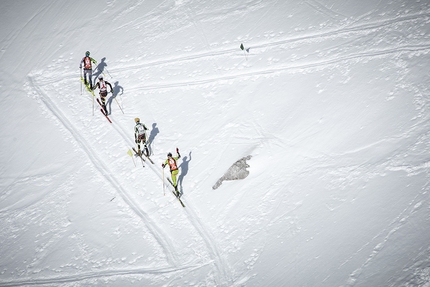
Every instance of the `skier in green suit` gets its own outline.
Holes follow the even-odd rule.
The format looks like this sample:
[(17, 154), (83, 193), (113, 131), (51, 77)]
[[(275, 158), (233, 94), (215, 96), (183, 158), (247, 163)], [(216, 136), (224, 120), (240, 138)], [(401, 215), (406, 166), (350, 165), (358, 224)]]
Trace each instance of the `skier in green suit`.
[(82, 77), (82, 67), (84, 68), (84, 72), (83, 76), (84, 84), (89, 86), (91, 90), (93, 89), (92, 76), (92, 64), (96, 64), (97, 62), (96, 60), (91, 57), (90, 56), (90, 52), (86, 50), (85, 57), (83, 57), (80, 63), (81, 75)]
[(169, 152), (167, 156), (168, 157), (164, 163), (162, 164), (163, 170), (166, 165), (169, 165), (170, 170), (171, 174), (172, 182), (175, 189), (179, 196), (179, 192), (177, 188), (177, 176), (179, 172), (177, 161), (181, 156), (178, 148), (176, 148), (177, 156), (175, 157), (172, 156), (172, 153)]

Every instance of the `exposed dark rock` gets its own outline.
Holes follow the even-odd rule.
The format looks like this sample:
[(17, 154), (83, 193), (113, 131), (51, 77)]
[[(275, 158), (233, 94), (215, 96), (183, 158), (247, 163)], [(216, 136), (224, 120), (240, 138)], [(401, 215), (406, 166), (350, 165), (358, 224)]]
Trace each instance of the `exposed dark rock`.
[(249, 174), (249, 171), (246, 169), (251, 166), (249, 166), (246, 161), (251, 159), (251, 155), (248, 156), (241, 159), (240, 159), (233, 164), (227, 171), (216, 183), (213, 187), (214, 190), (218, 188), (222, 183), (223, 181), (227, 180), (238, 180), (246, 178)]

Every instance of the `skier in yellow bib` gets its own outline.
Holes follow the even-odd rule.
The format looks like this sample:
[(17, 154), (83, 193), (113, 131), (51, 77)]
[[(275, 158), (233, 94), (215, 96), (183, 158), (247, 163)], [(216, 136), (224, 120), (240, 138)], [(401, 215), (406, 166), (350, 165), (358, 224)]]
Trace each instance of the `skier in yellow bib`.
[(140, 147), (143, 147), (147, 156), (149, 157), (148, 143), (147, 140), (146, 131), (149, 129), (142, 123), (141, 123), (139, 118), (135, 118), (135, 122), (136, 124), (134, 129), (135, 135), (135, 142), (137, 145), (138, 150), (138, 154), (141, 155), (141, 150), (144, 150)]
[(166, 165), (169, 165), (170, 170), (171, 174), (172, 182), (175, 189), (179, 196), (179, 192), (177, 186), (177, 176), (179, 172), (177, 161), (181, 156), (179, 152), (178, 148), (176, 148), (177, 156), (175, 157), (174, 158), (170, 152), (167, 154), (168, 157), (164, 163), (162, 164), (163, 170)]

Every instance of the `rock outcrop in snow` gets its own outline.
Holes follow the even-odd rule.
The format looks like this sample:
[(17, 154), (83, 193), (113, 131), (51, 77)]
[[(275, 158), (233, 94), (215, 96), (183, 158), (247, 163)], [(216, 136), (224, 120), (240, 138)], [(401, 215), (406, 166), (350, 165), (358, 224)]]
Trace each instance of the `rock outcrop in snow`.
[(249, 171), (246, 169), (251, 166), (249, 166), (246, 161), (251, 159), (252, 155), (248, 155), (250, 156), (244, 157), (235, 162), (227, 171), (216, 183), (212, 188), (215, 190), (216, 189), (221, 185), (223, 181), (228, 180), (237, 180), (246, 178), (249, 174)]

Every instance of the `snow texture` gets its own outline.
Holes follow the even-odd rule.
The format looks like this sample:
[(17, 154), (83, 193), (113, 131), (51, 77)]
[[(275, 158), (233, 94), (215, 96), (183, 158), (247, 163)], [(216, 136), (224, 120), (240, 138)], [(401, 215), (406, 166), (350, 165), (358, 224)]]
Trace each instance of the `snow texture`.
[[(0, 103), (0, 286), (86, 287), (183, 286), (215, 287), (306, 286), (319, 287), (430, 286), (430, 1), (418, 0), (216, 0), (106, 0), (82, 1), (46, 0), (42, 1), (8, 0), (0, 1)], [(113, 86), (113, 94), (108, 95), (108, 108), (112, 124), (105, 120), (91, 94), (81, 86), (79, 64), (87, 49), (98, 63), (93, 77), (102, 74)], [(130, 156), (136, 116), (149, 128), (153, 165)], [(185, 208), (175, 198), (161, 165), (177, 146), (180, 151), (178, 182)], [(253, 155), (246, 169), (240, 169), (238, 177), (250, 173), (245, 179), (225, 182), (214, 192), (213, 187), (237, 159)]]

